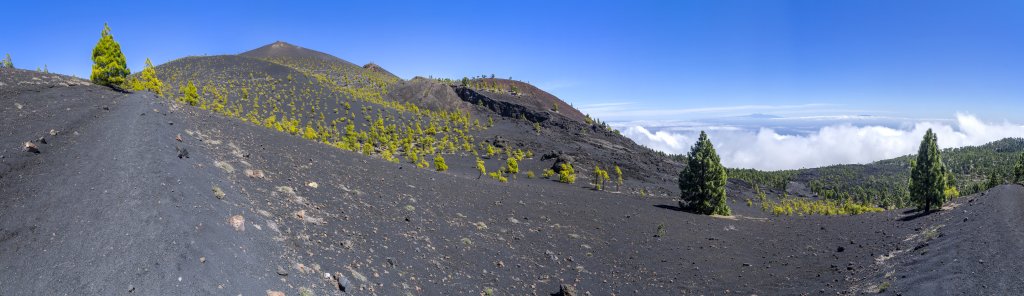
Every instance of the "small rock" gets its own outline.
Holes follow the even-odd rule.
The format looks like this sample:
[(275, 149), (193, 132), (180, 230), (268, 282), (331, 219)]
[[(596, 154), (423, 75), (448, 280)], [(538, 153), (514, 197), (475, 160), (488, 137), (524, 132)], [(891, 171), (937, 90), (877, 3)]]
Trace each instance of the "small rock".
[(348, 288), (352, 286), (351, 282), (349, 281), (345, 275), (337, 271), (334, 275), (338, 285), (337, 286), (340, 291), (345, 292), (346, 292)]
[(49, 132), (50, 135), (52, 136), (56, 136), (59, 132), (53, 129), (52, 128)]
[(246, 169), (245, 171), (244, 169), (244, 173), (247, 177), (254, 178), (262, 179), (266, 176), (262, 170), (256, 170)]
[(276, 272), (281, 276), (286, 276), (288, 275), (288, 271), (284, 268), (278, 264)]
[(307, 183), (307, 186), (316, 189), (314, 188), (318, 188), (318, 183), (316, 182), (311, 182)]
[(219, 199), (223, 199), (226, 195), (222, 189), (217, 186), (213, 186), (212, 190), (215, 197)]
[(841, 246), (840, 245), (837, 249), (837, 252), (844, 252), (845, 250), (845, 248)]
[(24, 151), (32, 153), (38, 154), (41, 152), (37, 149), (39, 148), (34, 144), (30, 142), (25, 142), (24, 145)]
[(182, 142), (183, 142), (182, 138), (180, 134), (177, 134), (175, 139), (177, 140), (175, 141)]
[(237, 231), (244, 231), (245, 229), (245, 220), (243, 216), (241, 215), (233, 215), (235, 216), (231, 216), (229, 220), (229, 224)]
[(566, 284), (562, 284), (561, 283), (559, 292), (554, 295), (561, 296), (576, 296), (577, 294), (575, 287), (571, 285)]
[(200, 263), (204, 263), (206, 262), (206, 258), (204, 257), (200, 257)]
[(46, 137), (40, 137), (37, 141), (41, 143), (42, 144), (48, 144), (45, 138)]
[(177, 157), (180, 159), (187, 158), (189, 158), (189, 153), (187, 149), (182, 147), (176, 146)]
[(266, 290), (266, 295), (269, 296), (286, 296), (286, 294), (285, 293), (280, 291)]

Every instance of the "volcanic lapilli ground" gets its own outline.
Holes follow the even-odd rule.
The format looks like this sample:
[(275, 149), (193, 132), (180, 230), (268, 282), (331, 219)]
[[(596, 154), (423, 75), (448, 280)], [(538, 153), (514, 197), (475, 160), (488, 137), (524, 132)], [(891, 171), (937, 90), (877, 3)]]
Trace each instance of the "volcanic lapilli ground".
[[(319, 294), (551, 294), (564, 283), (591, 294), (776, 294), (894, 292), (931, 295), (935, 292), (1001, 294), (1021, 291), (1021, 276), (1013, 272), (1022, 237), (1013, 226), (1020, 223), (1024, 191), (1019, 185), (1007, 185), (955, 200), (944, 211), (924, 216), (902, 210), (837, 217), (775, 217), (743, 203), (756, 195), (747, 182), (729, 182), (731, 217), (708, 217), (678, 211), (673, 199), (591, 190), (587, 184), (563, 184), (547, 179), (518, 178), (510, 184), (478, 179), (472, 156), (454, 154), (447, 172), (419, 169), (407, 162), (391, 162), (274, 130), (142, 92), (121, 94), (71, 77), (0, 68), (0, 134), (0, 232), (0, 285), (7, 294), (261, 294), (279, 290), (294, 295), (305, 289)], [(483, 131), (494, 133), (531, 127), (514, 119), (497, 118), (498, 124)], [(41, 153), (22, 152), (24, 141), (36, 143)], [(523, 164), (534, 171), (551, 163), (538, 160)], [(675, 180), (660, 180), (660, 186), (671, 189)], [(764, 189), (773, 196), (783, 192)]]

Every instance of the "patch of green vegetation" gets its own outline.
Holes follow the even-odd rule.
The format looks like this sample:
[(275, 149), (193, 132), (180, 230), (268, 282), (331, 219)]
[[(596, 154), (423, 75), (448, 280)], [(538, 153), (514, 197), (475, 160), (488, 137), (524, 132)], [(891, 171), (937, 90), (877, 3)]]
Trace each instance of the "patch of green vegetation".
[(791, 216), (824, 215), (828, 216), (841, 215), (855, 215), (859, 214), (883, 211), (885, 209), (869, 205), (856, 203), (850, 200), (843, 201), (831, 200), (812, 200), (800, 198), (785, 197), (784, 195), (778, 202), (769, 200), (762, 201), (762, 210), (769, 212), (777, 216)]
[(574, 168), (571, 164), (564, 163), (560, 165), (559, 178), (559, 182), (566, 183), (570, 184), (575, 183), (576, 175)]
[(595, 166), (593, 173), (594, 175), (593, 180), (594, 190), (603, 190), (605, 182), (609, 180), (610, 178), (607, 171), (603, 170), (598, 166)]
[[(838, 165), (809, 169), (774, 171), (763, 171), (747, 169), (729, 169), (728, 174), (730, 178), (743, 180), (753, 185), (759, 185), (763, 188), (785, 191), (787, 183), (793, 181), (806, 183), (812, 192), (824, 199), (841, 201), (848, 200), (861, 204), (867, 204), (888, 209), (912, 206), (908, 184), (911, 177), (911, 164), (918, 156), (914, 154), (863, 165)], [(1009, 138), (978, 146), (952, 148), (940, 150), (942, 162), (950, 174), (946, 176), (947, 186), (943, 192), (946, 199), (960, 195), (969, 195), (987, 189), (993, 173), (999, 178), (1006, 176), (1013, 177), (1014, 165), (1024, 149), (1024, 138)]]
[(887, 281), (885, 282), (884, 282), (878, 286), (878, 293), (884, 293), (891, 285), (891, 283)]

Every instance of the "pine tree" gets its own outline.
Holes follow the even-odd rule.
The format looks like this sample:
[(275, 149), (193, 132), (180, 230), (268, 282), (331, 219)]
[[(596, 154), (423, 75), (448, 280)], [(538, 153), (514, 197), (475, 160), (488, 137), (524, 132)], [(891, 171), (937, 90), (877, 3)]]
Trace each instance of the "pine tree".
[(559, 182), (571, 184), (575, 183), (576, 174), (574, 169), (572, 165), (568, 163), (562, 163), (559, 167), (560, 171), (559, 172)]
[(183, 102), (188, 104), (192, 106), (196, 106), (199, 102), (198, 95), (198, 91), (196, 87), (190, 79), (187, 84), (179, 89), (183, 96), (181, 99)]
[(10, 54), (8, 53), (0, 65), (3, 68), (7, 68), (12, 69), (14, 68)]
[(110, 29), (108, 25), (104, 23), (104, 28), (101, 33), (101, 37), (93, 51), (92, 57), (93, 63), (92, 72), (90, 78), (92, 82), (101, 85), (113, 87), (120, 87), (125, 81), (125, 79), (130, 72), (127, 66), (125, 57), (121, 51), (120, 45), (115, 41), (110, 33)]
[(687, 155), (687, 165), (679, 174), (679, 184), (681, 191), (680, 207), (702, 214), (721, 215), (730, 215), (731, 211), (726, 202), (727, 198), (726, 191), (727, 173), (706, 133), (702, 131), (698, 140)]
[(486, 171), (485, 162), (481, 159), (478, 156), (476, 159), (476, 167), (479, 173), (478, 178), (476, 179), (480, 179), (481, 176), (486, 173)]
[(603, 170), (598, 166), (595, 166), (594, 173), (594, 190), (603, 190), (604, 186), (604, 183), (610, 179), (607, 171)]
[(439, 154), (435, 156), (434, 161), (435, 167), (437, 171), (445, 171), (449, 168), (448, 167), (445, 162), (445, 159)]
[(157, 77), (155, 69), (152, 64), (148, 57), (145, 62), (144, 68), (139, 76), (140, 82), (135, 86), (135, 90), (147, 90), (152, 92), (158, 95), (162, 95), (162, 91), (163, 83)]
[(1001, 177), (996, 171), (992, 171), (986, 184), (986, 189), (990, 189), (1000, 185), (1004, 182), (1003, 181)]
[(614, 168), (614, 171), (616, 175), (616, 191), (620, 191), (620, 188), (623, 183), (623, 174), (620, 168), (616, 165)]
[(1018, 183), (1024, 180), (1024, 152), (1022, 152), (1021, 156), (1020, 156), (1018, 161), (1014, 168), (1014, 183)]
[(920, 145), (916, 161), (912, 162), (911, 175), (911, 181), (909, 185), (909, 190), (911, 199), (918, 207), (926, 212), (941, 208), (945, 200), (945, 196), (944, 191), (946, 187), (946, 169), (941, 159), (940, 151), (937, 146), (937, 136), (929, 129), (926, 133)]
[(519, 172), (519, 168), (518, 163), (515, 157), (509, 157), (507, 160), (506, 167), (507, 165), (507, 171), (511, 174), (516, 174)]

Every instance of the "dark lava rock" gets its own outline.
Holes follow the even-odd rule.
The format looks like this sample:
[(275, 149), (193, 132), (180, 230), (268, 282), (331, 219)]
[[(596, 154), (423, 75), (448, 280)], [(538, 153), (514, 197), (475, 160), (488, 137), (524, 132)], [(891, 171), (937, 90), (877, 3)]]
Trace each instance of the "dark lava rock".
[(346, 292), (347, 288), (352, 286), (351, 282), (341, 273), (339, 272), (334, 274), (334, 278), (336, 279), (338, 285), (338, 289), (343, 292)]
[(561, 164), (570, 164), (574, 163), (575, 159), (571, 156), (561, 151), (552, 151), (542, 156), (541, 160), (556, 159), (551, 168), (551, 169), (557, 173), (561, 172)]
[(576, 296), (577, 294), (575, 287), (567, 284), (560, 284), (560, 289), (558, 293), (554, 294), (556, 296)]
[(841, 246), (839, 246), (836, 251), (839, 252), (844, 252), (845, 248)]
[(180, 147), (176, 146), (177, 156), (179, 159), (188, 158), (189, 158), (189, 153), (187, 149), (185, 148)]
[(509, 147), (509, 141), (500, 135), (495, 135), (495, 137), (491, 140), (491, 144), (496, 147), (499, 148), (504, 148)]

